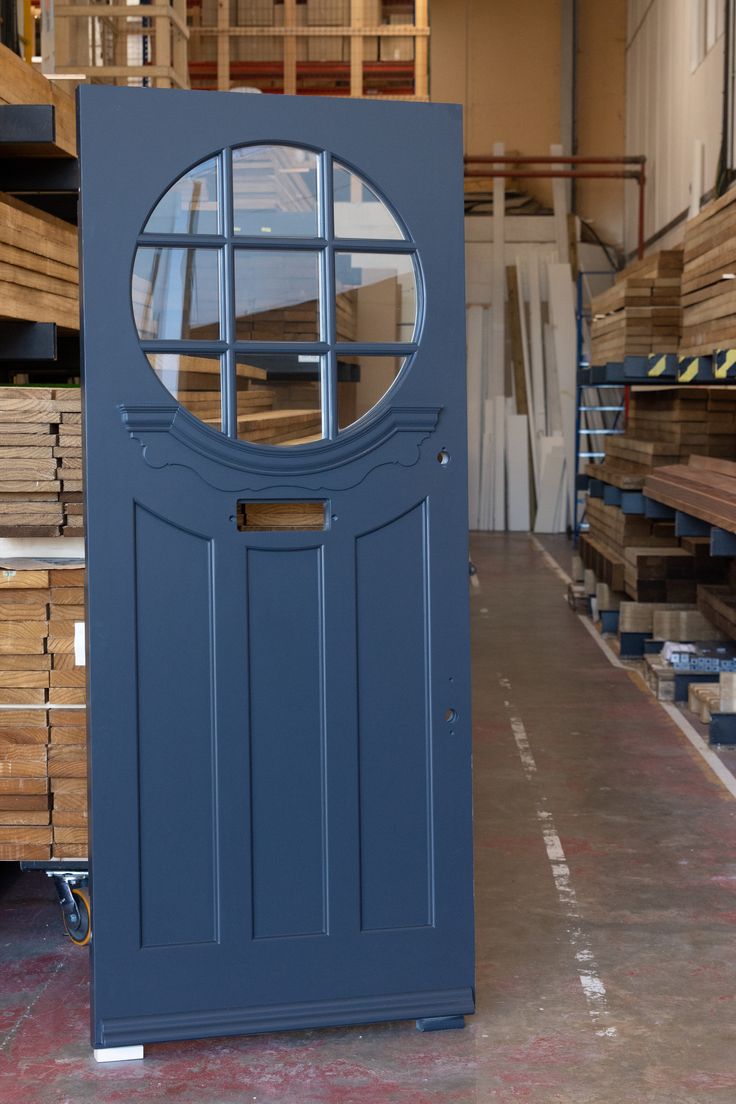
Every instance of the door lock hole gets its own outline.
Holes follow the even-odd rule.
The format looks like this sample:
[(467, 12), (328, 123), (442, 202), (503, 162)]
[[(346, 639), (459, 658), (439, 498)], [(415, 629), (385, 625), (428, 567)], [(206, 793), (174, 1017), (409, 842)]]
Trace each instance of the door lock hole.
[(438, 452), (436, 458), (438, 463), (442, 466), (446, 466), (450, 461), (450, 453), (443, 449)]
[(453, 708), (448, 708), (445, 712), (444, 719), (448, 724), (452, 724), (456, 722), (458, 718), (457, 711)]

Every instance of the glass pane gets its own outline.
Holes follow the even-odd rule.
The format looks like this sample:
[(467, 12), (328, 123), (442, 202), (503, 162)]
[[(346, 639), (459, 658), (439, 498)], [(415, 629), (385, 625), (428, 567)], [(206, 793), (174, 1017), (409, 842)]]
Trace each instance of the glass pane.
[(334, 209), (335, 237), (379, 239), (403, 239), (404, 235), (395, 219), (385, 204), (371, 188), (356, 174), (336, 162), (333, 169)]
[(285, 146), (256, 146), (237, 149), (233, 153), (233, 185), (234, 231), (237, 235), (318, 237), (317, 170), (318, 159), (315, 154), (308, 151)]
[(341, 353), (338, 357), (338, 425), (340, 429), (345, 429), (371, 410), (381, 399), (391, 387), (405, 362), (405, 358), (388, 356), (356, 356)]
[(148, 354), (148, 359), (157, 376), (176, 400), (200, 420), (218, 430), (222, 429), (221, 414), (221, 396), (220, 385), (221, 373), (220, 358), (163, 353)]
[(214, 158), (201, 164), (181, 178), (168, 190), (153, 211), (144, 228), (145, 233), (217, 234), (219, 229), (218, 222), (218, 159)]
[(412, 257), (407, 255), (336, 253), (337, 324), (337, 342), (412, 342), (415, 328), (417, 305), (416, 283)]
[(290, 353), (289, 354), (241, 355), (237, 357), (238, 431), (239, 439), (259, 444), (288, 445), (304, 444), (322, 439), (321, 388), (322, 357)]
[(298, 341), (307, 342), (319, 340), (319, 255), (315, 252), (264, 250), (236, 250), (235, 261), (236, 336), (237, 341)]
[(145, 340), (162, 339), (220, 339), (218, 250), (174, 248), (140, 247), (136, 253), (132, 281), (132, 292), (134, 315), (140, 337)]

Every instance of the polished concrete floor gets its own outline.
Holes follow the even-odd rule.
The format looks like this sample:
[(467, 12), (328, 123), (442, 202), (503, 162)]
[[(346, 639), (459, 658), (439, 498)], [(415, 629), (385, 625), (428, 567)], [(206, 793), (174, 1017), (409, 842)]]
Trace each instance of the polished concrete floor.
[(633, 674), (613, 667), (563, 600), (563, 587), (527, 536), (488, 535), (473, 541), (480, 586), (471, 590), (474, 643), (478, 1010), (464, 1031), (421, 1035), (409, 1024), (151, 1046), (143, 1063), (98, 1067), (88, 1051), (86, 954), (66, 943), (48, 886), (35, 874), (7, 877), (0, 906), (0, 1104), (136, 1104), (163, 1100), (188, 1104), (474, 1104), (487, 1101), (562, 1104), (734, 1104), (736, 1084), (736, 804)]

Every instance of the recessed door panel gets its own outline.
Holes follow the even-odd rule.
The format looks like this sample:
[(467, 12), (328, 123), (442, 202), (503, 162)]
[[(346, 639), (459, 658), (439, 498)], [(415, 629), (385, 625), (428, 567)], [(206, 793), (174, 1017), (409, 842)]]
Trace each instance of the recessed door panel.
[(287, 550), (250, 549), (248, 553), (249, 726), (251, 757), (251, 810), (253, 929), (254, 939), (323, 934), (327, 924), (326, 904), (327, 874), (325, 829), (329, 813), (325, 795), (324, 640), (323, 568), (321, 548)]
[[(212, 597), (214, 588), (212, 542), (136, 505), (135, 514), (136, 651), (138, 699), (137, 719), (138, 741), (141, 943), (145, 947), (215, 942), (217, 938), (217, 882), (215, 761), (216, 747)], [(186, 897), (186, 907), (172, 909), (171, 904), (178, 894)]]
[(361, 923), (364, 930), (426, 926), (433, 922), (433, 894), (431, 728), (429, 715), (427, 554), (426, 503), (422, 503), (409, 512), (356, 541), (358, 650), (358, 700), (360, 765)]

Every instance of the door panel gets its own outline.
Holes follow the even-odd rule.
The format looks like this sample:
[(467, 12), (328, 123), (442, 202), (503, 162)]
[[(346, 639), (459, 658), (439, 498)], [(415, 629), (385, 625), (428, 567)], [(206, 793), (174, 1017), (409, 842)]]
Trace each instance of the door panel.
[(327, 881), (325, 823), (329, 813), (324, 784), (325, 761), (323, 556), (320, 548), (288, 550), (250, 549), (247, 554), (251, 783), (251, 837), (253, 880), (253, 939), (324, 934), (327, 929), (326, 897)]
[[(137, 660), (141, 947), (214, 942), (217, 938), (215, 873), (216, 801), (214, 770), (216, 748), (212, 596), (214, 584), (211, 541), (162, 519), (137, 504), (135, 511), (136, 653)], [(187, 908), (172, 911), (168, 906), (188, 880), (192, 866), (202, 873), (187, 893)]]
[(356, 540), (358, 647), (358, 687), (360, 770), (361, 922), (363, 930), (420, 927), (433, 923), (433, 855), (432, 832), (431, 725), (428, 713), (429, 682), (428, 673), (427, 517), (425, 501), (403, 515)]
[(93, 1038), (95, 1046), (472, 1012), (474, 1006), (468, 654), (462, 192), (460, 110), (442, 105), (386, 104), (89, 87), (80, 90), (85, 441), (87, 520), (92, 877), (95, 925), (92, 953)]

